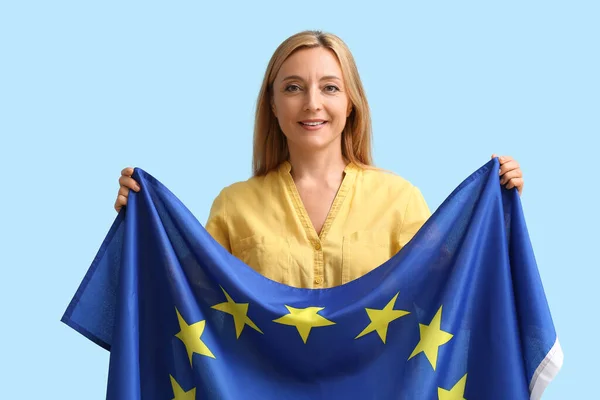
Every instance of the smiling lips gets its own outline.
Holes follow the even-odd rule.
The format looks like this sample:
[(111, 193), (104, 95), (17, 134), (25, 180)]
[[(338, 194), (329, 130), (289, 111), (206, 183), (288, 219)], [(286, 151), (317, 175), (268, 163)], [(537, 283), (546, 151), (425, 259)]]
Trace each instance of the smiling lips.
[(326, 120), (318, 119), (311, 119), (309, 120), (299, 121), (299, 123), (304, 129), (311, 130), (317, 130), (323, 127), (327, 122)]

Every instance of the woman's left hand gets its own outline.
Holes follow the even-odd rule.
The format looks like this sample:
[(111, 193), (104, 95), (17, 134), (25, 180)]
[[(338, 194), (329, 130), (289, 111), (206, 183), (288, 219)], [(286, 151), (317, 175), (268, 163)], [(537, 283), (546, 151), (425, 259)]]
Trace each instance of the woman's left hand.
[(520, 196), (522, 193), (524, 184), (523, 175), (518, 162), (509, 156), (501, 156), (499, 157), (493, 153), (492, 158), (498, 157), (501, 169), (500, 167), (500, 184), (505, 186), (507, 189), (516, 188)]

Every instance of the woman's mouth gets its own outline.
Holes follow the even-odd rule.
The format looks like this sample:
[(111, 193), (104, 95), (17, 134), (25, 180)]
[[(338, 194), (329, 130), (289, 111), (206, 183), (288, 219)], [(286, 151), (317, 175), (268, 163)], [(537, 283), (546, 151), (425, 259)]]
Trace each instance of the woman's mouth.
[(323, 127), (328, 121), (321, 120), (317, 120), (315, 121), (300, 121), (299, 123), (304, 129), (309, 130), (317, 130)]

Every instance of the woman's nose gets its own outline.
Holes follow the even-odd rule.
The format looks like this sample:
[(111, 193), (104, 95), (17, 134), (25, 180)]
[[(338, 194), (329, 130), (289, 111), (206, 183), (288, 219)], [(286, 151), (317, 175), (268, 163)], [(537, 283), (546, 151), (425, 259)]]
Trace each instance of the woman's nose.
[(306, 91), (305, 108), (306, 111), (316, 111), (321, 109), (322, 107), (321, 95), (319, 89), (310, 89)]

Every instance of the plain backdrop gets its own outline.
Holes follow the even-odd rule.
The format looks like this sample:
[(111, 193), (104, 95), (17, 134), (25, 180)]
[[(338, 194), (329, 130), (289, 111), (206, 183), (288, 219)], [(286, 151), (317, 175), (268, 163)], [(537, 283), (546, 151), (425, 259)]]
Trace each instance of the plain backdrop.
[(598, 320), (599, 240), (597, 157), (600, 128), (600, 7), (597, 1), (410, 2), (342, 1), (265, 2), (135, 1), (124, 2), (36, 1), (0, 2), (0, 305), (1, 309), (0, 350), (0, 398), (23, 399), (55, 398), (92, 400), (105, 398), (109, 354), (59, 321), (117, 214), (113, 209), (121, 168), (139, 166), (165, 183), (204, 224), (212, 201), (223, 186), (249, 178), (254, 107), (264, 70), (275, 48), (287, 37), (304, 29), (319, 29), (340, 35), (354, 53), (372, 110), (375, 164), (400, 174), (420, 188), (433, 211), (460, 182), (487, 161), (493, 153), (515, 156), (525, 173), (525, 188), (522, 201), (538, 264), (565, 358), (565, 365), (543, 399), (588, 399), (596, 393)]

